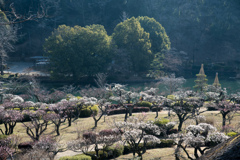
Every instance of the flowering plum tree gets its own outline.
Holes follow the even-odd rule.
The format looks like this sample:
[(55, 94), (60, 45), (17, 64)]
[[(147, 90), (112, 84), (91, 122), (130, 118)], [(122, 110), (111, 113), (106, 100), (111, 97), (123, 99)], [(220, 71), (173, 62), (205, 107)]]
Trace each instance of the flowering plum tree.
[(17, 122), (22, 120), (23, 118), (23, 114), (22, 116), (21, 112), (14, 110), (6, 110), (0, 109), (0, 121), (2, 121), (5, 127), (5, 132), (4, 134), (1, 128), (0, 131), (3, 133), (1, 134), (9, 135), (13, 133), (13, 130), (16, 125)]
[(50, 104), (49, 106), (49, 110), (53, 112), (51, 113), (46, 114), (45, 119), (52, 122), (55, 126), (55, 129), (58, 137), (60, 134), (60, 130), (59, 132), (60, 126), (61, 124), (65, 122), (67, 117), (66, 116), (64, 113), (64, 111), (65, 107), (58, 107), (58, 106), (54, 104)]
[(181, 131), (184, 120), (185, 121), (190, 118), (193, 118), (197, 116), (204, 111), (200, 112), (199, 111), (200, 109), (203, 105), (204, 100), (200, 98), (185, 98), (184, 99), (185, 95), (180, 95), (180, 96), (175, 98), (173, 103), (168, 101), (165, 102), (165, 105), (169, 107), (177, 116), (179, 120), (178, 131)]
[(179, 149), (181, 148), (186, 153), (188, 158), (192, 160), (194, 159), (194, 158), (190, 156), (190, 155), (186, 149), (188, 147), (193, 147), (194, 149), (194, 154), (195, 158), (199, 158), (199, 153), (202, 155), (208, 149), (218, 144), (223, 142), (229, 138), (228, 136), (227, 136), (223, 133), (217, 132), (217, 129), (211, 125), (209, 124), (203, 123), (201, 123), (197, 125), (190, 125), (186, 128), (187, 132), (186, 134), (174, 134), (170, 135), (170, 137), (175, 139), (177, 143), (177, 148), (175, 154), (176, 158), (179, 159)]
[(132, 116), (132, 111), (134, 106), (139, 100), (140, 95), (136, 92), (129, 91), (125, 90), (125, 86), (120, 84), (114, 84), (114, 86), (111, 90), (113, 94), (114, 95), (109, 98), (112, 100), (118, 102), (119, 105), (126, 108), (125, 116), (124, 120), (127, 121), (128, 115), (129, 113), (129, 116)]
[(239, 110), (239, 104), (235, 104), (235, 103), (224, 100), (223, 101), (219, 101), (221, 102), (215, 104), (216, 110), (217, 108), (220, 112), (222, 116), (222, 127), (224, 128), (226, 124), (226, 117), (228, 114), (236, 111)]
[[(71, 126), (73, 117), (74, 117), (74, 113), (75, 109), (74, 107), (76, 106), (77, 102), (78, 101), (72, 101), (64, 99), (61, 100), (61, 101), (56, 104), (58, 109), (63, 110), (63, 111), (67, 118), (68, 122), (68, 126)], [(56, 110), (55, 111), (56, 113)]]
[(156, 117), (154, 118), (158, 118), (158, 115), (159, 107), (163, 105), (163, 104), (166, 99), (165, 97), (157, 95), (158, 88), (151, 88), (142, 92), (140, 92), (140, 94), (142, 98), (142, 100), (144, 100), (152, 103), (153, 107), (156, 107)]
[[(127, 122), (119, 122), (115, 123), (115, 126), (120, 130), (123, 132), (123, 142), (128, 144), (132, 150), (133, 152), (133, 154), (134, 158), (136, 153), (137, 153), (141, 160), (142, 160), (142, 156), (146, 151), (146, 146), (147, 142), (159, 143), (161, 142), (158, 138), (153, 135), (147, 133), (152, 133), (156, 135), (160, 135), (161, 131), (160, 131), (159, 127), (151, 122), (148, 122), (146, 123), (142, 121), (139, 121), (139, 119), (132, 117), (130, 117)], [(140, 146), (140, 142), (142, 142), (143, 140), (143, 147)]]
[(40, 110), (40, 109), (36, 111), (30, 111), (28, 110), (23, 112), (28, 115), (29, 115), (30, 119), (31, 119), (30, 123), (23, 123), (26, 129), (26, 133), (35, 141), (38, 141), (40, 137), (47, 128), (48, 122), (48, 120), (46, 116), (47, 113), (43, 110)]
[[(121, 132), (117, 129), (111, 129), (107, 130), (102, 130), (99, 132), (88, 132), (84, 133), (82, 138), (77, 140), (72, 141), (68, 143), (68, 149), (75, 151), (79, 151), (83, 153), (92, 157), (93, 158), (100, 158), (99, 151), (102, 150), (104, 151), (106, 148), (107, 147), (112, 145), (117, 142), (121, 140)], [(96, 152), (93, 154), (88, 152), (92, 150), (92, 149)], [(100, 150), (99, 145), (103, 146), (102, 147)]]

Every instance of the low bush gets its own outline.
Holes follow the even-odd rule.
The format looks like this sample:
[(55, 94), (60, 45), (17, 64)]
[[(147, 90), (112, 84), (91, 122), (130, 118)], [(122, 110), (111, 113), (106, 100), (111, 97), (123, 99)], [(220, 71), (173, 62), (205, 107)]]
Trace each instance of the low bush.
[(128, 154), (132, 152), (131, 147), (129, 145), (125, 145), (124, 148), (123, 154), (126, 155), (124, 154)]
[(149, 109), (152, 105), (153, 104), (147, 101), (140, 101), (142, 102), (138, 102), (136, 105), (140, 107), (149, 107)]
[[(153, 111), (151, 112), (156, 112), (157, 108), (157, 107), (153, 107), (151, 110)], [(162, 111), (163, 108), (162, 107), (158, 107), (158, 112), (159, 111)]]
[(90, 117), (92, 114), (91, 109), (90, 111), (90, 107), (91, 107), (92, 110), (97, 114), (98, 112), (98, 106), (96, 105), (92, 106), (92, 108), (91, 106), (85, 107), (85, 108), (81, 110), (80, 118), (81, 117), (82, 118), (86, 117)]
[(161, 143), (160, 144), (156, 144), (156, 148), (166, 148), (173, 147), (175, 144), (174, 140), (169, 140), (171, 139), (167, 140), (161, 140)]
[[(146, 144), (146, 149), (162, 148), (166, 148), (173, 147), (175, 144), (174, 140), (169, 139), (163, 140), (162, 138), (161, 143), (158, 144), (150, 142)], [(131, 147), (129, 145), (125, 145), (127, 146), (124, 146), (124, 149), (123, 154), (128, 154), (132, 152)], [(141, 143), (140, 142), (139, 147), (143, 147), (143, 143)]]
[(23, 142), (18, 145), (18, 149), (32, 149), (34, 144), (34, 142), (30, 141), (26, 142)]
[(165, 125), (170, 121), (167, 119), (158, 119), (154, 121), (154, 124), (160, 127), (165, 127)]
[[(90, 157), (93, 159), (91, 160), (104, 160), (108, 159), (108, 153), (105, 151), (100, 150), (98, 153), (99, 157), (97, 158), (94, 156)], [(92, 152), (86, 152), (91, 155), (96, 155), (96, 152), (94, 151), (90, 151)]]
[(0, 134), (0, 140), (7, 138), (7, 135)]
[(216, 111), (219, 110), (214, 107), (208, 106), (207, 109), (209, 111)]
[(239, 133), (233, 132), (228, 132), (227, 135), (228, 136), (232, 137), (238, 134)]
[(23, 116), (23, 118), (21, 122), (26, 122), (31, 121), (30, 116), (29, 115), (24, 113)]
[(91, 157), (84, 154), (78, 154), (80, 155), (70, 156), (65, 156), (60, 158), (59, 160), (91, 160)]
[(123, 155), (124, 151), (124, 146), (120, 144), (115, 144), (112, 146), (106, 147), (105, 150), (108, 154), (108, 158), (115, 158), (120, 156)]
[[(108, 110), (108, 115), (123, 114), (127, 111), (126, 110), (125, 108), (120, 108), (118, 109), (113, 109), (109, 111)], [(148, 112), (151, 110), (147, 107), (134, 107), (132, 111), (132, 113), (144, 112)]]
[(134, 113), (141, 112), (149, 112), (151, 110), (147, 107), (134, 107), (133, 110)]

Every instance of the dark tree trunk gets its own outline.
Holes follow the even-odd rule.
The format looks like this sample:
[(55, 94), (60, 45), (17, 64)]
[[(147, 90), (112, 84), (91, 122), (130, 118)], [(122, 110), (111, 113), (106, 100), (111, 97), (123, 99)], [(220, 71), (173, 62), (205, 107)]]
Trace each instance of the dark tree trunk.
[(56, 125), (56, 132), (58, 137), (60, 134), (60, 130), (59, 132), (60, 125)]
[(126, 122), (128, 117), (128, 108), (126, 108), (124, 121)]
[(156, 115), (155, 119), (158, 118), (158, 114), (159, 108), (160, 107), (156, 106)]
[(183, 119), (179, 119), (178, 131), (181, 131), (183, 123)]
[(196, 159), (199, 158), (197, 151), (198, 151), (196, 147), (194, 150), (194, 155)]
[(70, 127), (71, 126), (72, 118), (70, 117), (68, 117), (68, 126)]
[(228, 114), (224, 113), (222, 115), (222, 128), (224, 128), (226, 124), (226, 115)]

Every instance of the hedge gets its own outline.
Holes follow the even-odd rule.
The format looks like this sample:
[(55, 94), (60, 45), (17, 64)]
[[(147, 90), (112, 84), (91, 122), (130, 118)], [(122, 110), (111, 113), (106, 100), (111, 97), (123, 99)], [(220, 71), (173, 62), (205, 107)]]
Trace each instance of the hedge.
[[(157, 110), (157, 107), (154, 107), (151, 109), (153, 113), (154, 112)], [(158, 111), (162, 111), (163, 108), (162, 107), (158, 107)]]
[(234, 136), (238, 134), (239, 133), (234, 132), (231, 132), (227, 133), (227, 136), (233, 137)]
[[(120, 108), (118, 109), (113, 109), (109, 111), (108, 110), (108, 115), (123, 114), (127, 111), (126, 110), (125, 108)], [(147, 107), (134, 107), (132, 111), (132, 113), (143, 112), (148, 112), (151, 110)]]
[[(174, 146), (175, 144), (174, 140), (169, 139), (165, 140), (161, 139), (163, 140), (159, 140), (162, 142), (158, 144), (150, 142), (146, 144), (146, 149), (162, 148), (169, 148)], [(132, 152), (131, 147), (129, 145), (125, 145), (127, 146), (124, 146), (124, 150), (123, 154), (128, 154)], [(143, 143), (141, 143), (140, 142), (139, 147), (143, 147)]]
[(149, 107), (149, 109), (152, 105), (153, 104), (147, 101), (140, 101), (142, 102), (138, 102), (136, 105), (140, 107)]
[(166, 125), (169, 121), (168, 119), (156, 119), (158, 120), (154, 121), (154, 124), (160, 127), (162, 127)]
[[(93, 159), (91, 160), (103, 160), (108, 159), (108, 154), (105, 150), (104, 152), (101, 150), (98, 152), (99, 156), (98, 158), (94, 157), (90, 157)], [(94, 151), (90, 151), (92, 152), (87, 152), (87, 153), (92, 155), (96, 155), (96, 152)]]
[(91, 157), (84, 154), (78, 154), (80, 155), (70, 156), (65, 156), (60, 158), (59, 160), (91, 160)]
[(119, 144), (114, 144), (113, 146), (109, 146), (105, 148), (105, 149), (108, 154), (108, 158), (115, 158), (120, 156), (123, 155), (124, 150), (124, 146)]
[(89, 106), (81, 110), (80, 117), (82, 118), (86, 117), (90, 117), (92, 114), (91, 109), (90, 111), (90, 107), (94, 112), (96, 112), (97, 115), (98, 113), (98, 106), (96, 105), (92, 106)]

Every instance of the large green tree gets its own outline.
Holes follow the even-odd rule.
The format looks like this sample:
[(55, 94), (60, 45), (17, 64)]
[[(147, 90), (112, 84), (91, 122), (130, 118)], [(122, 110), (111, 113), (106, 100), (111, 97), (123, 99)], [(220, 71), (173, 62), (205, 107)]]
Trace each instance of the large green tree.
[(142, 28), (148, 33), (149, 33), (150, 37), (151, 45), (152, 45), (151, 49), (154, 56), (154, 58), (151, 64), (150, 72), (151, 76), (156, 77), (158, 77), (160, 73), (162, 73), (163, 66), (163, 62), (165, 57), (164, 53), (166, 53), (165, 51), (169, 50), (171, 45), (170, 40), (163, 26), (153, 18), (150, 18), (146, 16), (141, 16), (136, 19), (140, 22)]
[(106, 31), (102, 25), (92, 25), (84, 27), (77, 26), (71, 27), (64, 25), (62, 25), (55, 29), (51, 36), (47, 39), (44, 46), (46, 53), (50, 60), (52, 75), (55, 77), (70, 77), (76, 80), (86, 75), (90, 76), (95, 74), (99, 72), (104, 72), (109, 61), (111, 61), (111, 55), (110, 51), (111, 47), (111, 38), (108, 36)]
[(161, 51), (170, 49), (170, 44), (171, 46), (170, 40), (163, 26), (153, 18), (150, 18), (146, 16), (143, 17), (141, 16), (136, 19), (140, 22), (142, 29), (143, 27), (144, 31), (149, 33), (150, 34), (150, 38), (149, 36), (152, 45), (151, 49), (154, 54), (158, 52), (163, 52)]
[(152, 60), (153, 60), (153, 55), (151, 49), (151, 43), (149, 37), (149, 33), (145, 32), (140, 23), (136, 18), (132, 17), (133, 18), (128, 19), (123, 22), (120, 23), (115, 27), (114, 32), (112, 35), (113, 40), (116, 45), (118, 49), (124, 49), (127, 51), (130, 56), (130, 60), (132, 64), (132, 68), (129, 69), (133, 71), (134, 72), (143, 72), (148, 70)]

